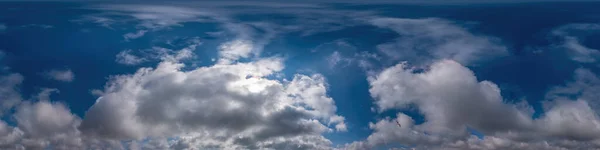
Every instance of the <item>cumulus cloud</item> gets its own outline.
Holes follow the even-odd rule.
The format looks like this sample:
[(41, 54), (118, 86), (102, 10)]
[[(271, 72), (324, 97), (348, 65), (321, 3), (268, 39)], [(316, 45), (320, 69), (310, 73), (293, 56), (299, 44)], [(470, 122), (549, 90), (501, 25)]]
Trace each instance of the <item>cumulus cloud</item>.
[(23, 136), (22, 143), (26, 149), (34, 149), (47, 147), (51, 145), (59, 149), (69, 149), (83, 146), (77, 129), (76, 129), (79, 124), (80, 120), (77, 116), (73, 115), (67, 107), (60, 103), (56, 103), (44, 101), (34, 103), (26, 102), (20, 105), (14, 115), (18, 125), (18, 128), (24, 132)]
[(247, 148), (251, 149), (262, 148), (292, 147), (304, 149), (313, 149), (317, 147), (328, 147), (331, 143), (319, 134), (336, 129), (345, 130), (344, 118), (335, 114), (336, 108), (332, 99), (326, 95), (325, 79), (319, 75), (297, 75), (290, 81), (280, 81), (266, 78), (284, 69), (280, 58), (266, 58), (258, 61), (246, 63), (222, 64), (185, 71), (180, 70), (184, 64), (166, 60), (162, 62), (155, 68), (143, 68), (131, 75), (114, 76), (106, 86), (97, 102), (87, 112), (80, 128), (86, 134), (101, 138), (141, 140), (146, 137), (179, 138), (175, 144), (167, 144), (175, 147), (232, 149)]
[(24, 101), (17, 106), (14, 113), (12, 116), (16, 122), (16, 126), (9, 126), (4, 121), (0, 122), (0, 147), (4, 149), (43, 149), (51, 146), (55, 149), (78, 149), (83, 146), (81, 136), (76, 128), (81, 120), (77, 116), (73, 115), (69, 109), (64, 104), (57, 102), (50, 102), (49, 95), (54, 92), (59, 92), (55, 89), (44, 89), (34, 98), (37, 102), (29, 101)]
[(407, 61), (417, 64), (428, 64), (435, 60), (444, 59), (451, 59), (466, 65), (470, 65), (484, 59), (507, 55), (508, 53), (507, 49), (502, 45), (500, 40), (496, 38), (472, 34), (466, 29), (456, 25), (450, 21), (436, 18), (416, 19), (386, 18), (377, 18), (370, 20), (370, 23), (378, 27), (390, 29), (399, 34), (399, 37), (393, 42), (381, 44), (377, 46), (378, 51), (393, 60)]
[(17, 128), (10, 126), (5, 122), (4, 121), (0, 121), (0, 148), (5, 149), (16, 149), (21, 147), (15, 145), (15, 143), (17, 143), (23, 135), (23, 131), (22, 131)]
[[(290, 81), (272, 79), (273, 75), (283, 69), (282, 58), (266, 58), (246, 63), (220, 64), (183, 71), (184, 64), (177, 61), (178, 53), (173, 53), (174, 56), (168, 56), (155, 68), (141, 68), (135, 74), (113, 76), (108, 83), (95, 104), (87, 111), (83, 120), (72, 113), (65, 104), (50, 101), (50, 95), (59, 91), (55, 89), (43, 89), (34, 99), (18, 104), (12, 117), (16, 119), (16, 126), (8, 126), (5, 122), (0, 123), (0, 147), (11, 149), (42, 149), (50, 147), (54, 149), (123, 149), (127, 144), (132, 148), (159, 149), (198, 149), (207, 148), (230, 149), (330, 149), (332, 143), (320, 134), (347, 130), (343, 117), (336, 114), (336, 108), (333, 99), (326, 94), (327, 85), (323, 76), (316, 74), (310, 76), (297, 74)], [(10, 80), (14, 87), (21, 80)], [(125, 144), (121, 141), (131, 141)]]
[(412, 103), (416, 106), (428, 121), (420, 126), (429, 132), (436, 133), (450, 133), (459, 131), (456, 135), (464, 134), (464, 126), (469, 126), (477, 129), (485, 133), (493, 133), (497, 131), (504, 131), (514, 129), (524, 129), (532, 123), (527, 112), (521, 111), (516, 107), (503, 103), (499, 88), (494, 83), (487, 81), (478, 82), (472, 71), (456, 62), (449, 60), (442, 60), (431, 65), (427, 72), (421, 73), (414, 73), (415, 71), (402, 63), (385, 70), (375, 77), (370, 78), (371, 87), (369, 91), (376, 100), (375, 103), (378, 107), (380, 111), (398, 108), (408, 108)]
[[(385, 118), (369, 125), (373, 132), (365, 141), (358, 141), (345, 146), (349, 149), (369, 149), (389, 143), (397, 143), (417, 148), (432, 149), (579, 149), (600, 148), (595, 142), (600, 140), (600, 120), (597, 112), (589, 105), (584, 96), (574, 99), (557, 93), (574, 92), (573, 88), (557, 88), (549, 94), (549, 100), (545, 102), (545, 113), (537, 119), (532, 118), (533, 109), (525, 103), (505, 103), (498, 88), (494, 83), (487, 81), (478, 81), (472, 71), (456, 62), (449, 60), (442, 60), (434, 63), (425, 70), (416, 70), (403, 63), (386, 69), (380, 73), (369, 78), (371, 95), (374, 99), (379, 111), (416, 108), (422, 114), (426, 121), (421, 124), (416, 124), (412, 117), (399, 113), (395, 119)], [(471, 136), (467, 128), (474, 129), (483, 133), (485, 137), (481, 139)], [(590, 74), (580, 70), (577, 78), (590, 76)], [(580, 82), (589, 83), (589, 77)], [(402, 124), (400, 128), (395, 122)], [(568, 84), (580, 86), (582, 84)]]
[(74, 74), (70, 69), (65, 69), (67, 70), (51, 70), (45, 73), (46, 77), (47, 77), (54, 80), (66, 82), (71, 82), (75, 79), (75, 75)]
[(136, 39), (141, 37), (145, 35), (144, 34), (148, 31), (146, 30), (140, 30), (134, 33), (128, 33), (123, 35), (123, 36), (126, 42), (127, 41), (128, 41), (132, 39)]
[(328, 65), (332, 68), (333, 68), (339, 65), (346, 66), (343, 64), (346, 64), (350, 62), (352, 60), (341, 56), (340, 52), (336, 51), (334, 51), (331, 55), (327, 57)]

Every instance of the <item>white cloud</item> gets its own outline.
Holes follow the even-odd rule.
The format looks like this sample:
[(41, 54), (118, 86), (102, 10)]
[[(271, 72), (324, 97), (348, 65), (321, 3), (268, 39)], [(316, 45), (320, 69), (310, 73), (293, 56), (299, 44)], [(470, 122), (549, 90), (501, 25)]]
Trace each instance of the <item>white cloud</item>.
[(56, 93), (59, 91), (55, 89), (44, 88), (40, 93), (29, 101), (23, 101), (14, 108), (15, 112), (11, 116), (16, 122), (16, 126), (12, 126), (3, 121), (0, 121), (0, 149), (45, 149), (50, 148), (59, 150), (82, 149), (123, 149), (119, 141), (107, 139), (98, 139), (81, 134), (78, 129), (81, 122), (80, 118), (72, 113), (67, 106), (59, 102), (52, 102), (49, 97), (51, 93)]
[[(194, 9), (181, 6), (171, 6), (161, 5), (163, 6), (155, 5), (100, 5), (89, 8), (111, 12), (117, 12), (111, 14), (126, 15), (132, 17), (140, 22), (139, 26), (147, 29), (158, 30), (171, 27), (172, 26), (182, 26), (182, 22), (189, 22), (202, 21), (207, 19), (213, 16), (213, 14)], [(95, 18), (91, 19), (103, 24), (114, 22), (113, 20), (104, 16), (88, 16)]]
[(51, 145), (59, 149), (69, 149), (83, 146), (77, 128), (81, 120), (77, 116), (73, 115), (67, 107), (60, 103), (54, 103), (46, 101), (39, 101), (41, 102), (32, 103), (26, 102), (20, 105), (14, 115), (15, 119), (17, 120), (18, 128), (23, 131), (24, 135), (23, 139), (29, 140), (30, 143), (22, 142), (22, 144), (28, 149), (34, 147), (46, 147)]
[(570, 100), (555, 100), (552, 108), (546, 111), (544, 117), (538, 120), (539, 125), (545, 125), (539, 127), (547, 136), (563, 138), (567, 138), (571, 140), (584, 141), (594, 140), (600, 138), (600, 119), (595, 111), (590, 108), (586, 101), (582, 100), (578, 100), (574, 101)]
[(18, 88), (23, 81), (23, 76), (19, 74), (15, 73), (11, 74), (9, 74), (4, 76), (0, 76), (0, 116), (3, 116), (4, 112), (9, 109), (16, 105), (22, 101), (21, 95)]
[(128, 33), (123, 35), (123, 36), (126, 42), (127, 41), (128, 41), (132, 39), (136, 39), (141, 37), (145, 35), (144, 34), (148, 31), (146, 30), (140, 30), (134, 33)]
[(5, 24), (0, 23), (0, 32), (4, 31), (8, 28), (7, 27)]
[(341, 67), (345, 67), (351, 63), (353, 59), (342, 56), (339, 51), (334, 51), (331, 55), (326, 58), (329, 66), (330, 68)]
[(15, 112), (12, 116), (16, 121), (17, 127), (7, 126), (5, 122), (0, 122), (0, 147), (8, 149), (42, 149), (51, 145), (55, 149), (68, 149), (79, 148), (83, 145), (77, 127), (79, 125), (80, 119), (71, 113), (69, 109), (63, 104), (56, 102), (50, 102), (48, 98), (52, 92), (57, 92), (57, 89), (44, 89), (37, 97), (37, 102), (24, 101), (16, 107)]
[(22, 131), (17, 128), (10, 126), (5, 122), (4, 121), (0, 121), (0, 148), (5, 149), (16, 149), (20, 148), (14, 143), (17, 143), (23, 135), (23, 131)]
[(596, 99), (600, 99), (600, 79), (594, 73), (587, 69), (580, 68), (575, 71), (574, 76), (574, 81), (569, 82), (564, 86), (558, 86), (551, 89), (546, 95), (546, 99), (550, 100), (563, 98), (566, 97), (577, 97), (582, 100), (586, 100), (587, 102), (594, 111), (600, 111), (600, 102), (596, 101)]
[[(112, 25), (116, 23), (117, 23), (117, 21), (108, 17), (102, 16), (93, 15), (89, 15), (87, 16), (83, 16), (83, 17), (79, 19), (73, 20), (72, 21), (77, 23), (88, 22), (92, 22), (101, 26), (111, 29), (114, 29), (110, 26)], [(85, 29), (84, 31), (86, 31)]]
[(121, 64), (128, 65), (137, 65), (146, 61), (147, 61), (146, 58), (136, 56), (136, 55), (131, 54), (132, 50), (126, 50), (119, 52), (116, 56), (116, 62)]
[(552, 31), (552, 35), (562, 38), (562, 43), (558, 45), (555, 45), (555, 47), (566, 49), (567, 54), (570, 55), (571, 59), (578, 62), (585, 63), (592, 63), (597, 62), (600, 57), (600, 51), (596, 49), (589, 48), (582, 44), (582, 38), (591, 33), (597, 33), (600, 29), (600, 24), (570, 24), (569, 25), (565, 25), (557, 28)]
[(167, 60), (160, 63), (155, 69), (149, 68), (143, 68), (133, 75), (114, 76), (101, 94), (96, 103), (88, 111), (81, 127), (82, 131), (87, 135), (104, 138), (119, 139), (142, 139), (146, 137), (179, 137), (180, 141), (170, 146), (230, 149), (248, 148), (253, 149), (298, 146), (310, 149), (317, 147), (329, 147), (330, 142), (320, 135), (334, 127), (340, 130), (345, 129), (344, 118), (335, 114), (336, 109), (333, 100), (326, 95), (326, 89), (324, 78), (319, 75), (308, 76), (302, 75), (296, 75), (292, 81), (279, 81), (266, 78), (283, 69), (283, 64), (279, 58), (268, 58), (248, 63), (218, 64), (208, 67), (202, 67), (187, 71), (180, 71), (183, 64)]
[(418, 126), (419, 130), (426, 131), (432, 134), (438, 134), (450, 137), (460, 137), (466, 134), (465, 126), (469, 126), (485, 133), (492, 134), (500, 131), (517, 130), (523, 130), (532, 124), (529, 114), (520, 110), (514, 106), (508, 104), (504, 104), (498, 88), (495, 84), (488, 81), (483, 81), (479, 82), (470, 70), (454, 61), (448, 60), (442, 60), (431, 65), (427, 72), (421, 73), (414, 73), (414, 70), (402, 63), (385, 70), (378, 75), (369, 79), (371, 86), (370, 93), (376, 99), (375, 103), (378, 107), (379, 111), (398, 108), (407, 108), (411, 105), (415, 105), (428, 121), (423, 124)]
[(598, 60), (596, 59), (600, 57), (600, 51), (599, 51), (595, 49), (588, 48), (582, 45), (577, 38), (573, 37), (565, 37), (564, 45), (563, 46), (569, 50), (570, 50), (571, 58), (572, 60), (584, 63), (590, 63), (595, 62)]
[(236, 40), (224, 43), (219, 46), (219, 53), (221, 58), (219, 59), (218, 63), (223, 64), (229, 64), (236, 61), (241, 58), (245, 58), (249, 57), (252, 53), (253, 48), (253, 43), (249, 41), (239, 40)]
[(121, 64), (128, 65), (138, 65), (138, 64), (150, 61), (168, 61), (177, 62), (189, 59), (193, 59), (195, 57), (194, 52), (197, 46), (201, 45), (202, 42), (195, 38), (194, 38), (187, 41), (188, 46), (181, 49), (176, 50), (160, 47), (153, 47), (149, 49), (145, 49), (136, 51), (130, 49), (119, 52), (116, 56), (116, 62)]
[[(225, 64), (232, 63), (237, 61), (242, 58), (248, 58), (254, 56), (258, 56), (262, 51), (264, 46), (268, 44), (272, 38), (279, 34), (279, 27), (272, 24), (263, 22), (253, 23), (238, 23), (224, 22), (223, 27), (226, 31), (234, 36), (234, 40), (222, 43), (219, 47), (219, 52), (220, 58), (217, 63)], [(258, 33), (258, 31), (262, 31), (262, 33)]]
[(65, 69), (67, 70), (51, 70), (45, 73), (46, 76), (51, 79), (59, 81), (67, 82), (71, 82), (75, 79), (75, 75), (74, 74), (70, 69)]
[(446, 20), (434, 18), (418, 19), (382, 18), (377, 18), (370, 21), (372, 24), (381, 28), (389, 28), (400, 35), (394, 42), (377, 45), (378, 51), (393, 60), (407, 61), (417, 64), (427, 64), (440, 59), (451, 59), (466, 65), (470, 65), (482, 60), (500, 56), (504, 56), (508, 54), (507, 48), (500, 44), (500, 40), (492, 37), (471, 34), (468, 30), (458, 26), (451, 22)]
[[(394, 109), (408, 109), (414, 106), (424, 117), (425, 123), (416, 125), (411, 116), (399, 113), (396, 119), (385, 118), (369, 125), (375, 131), (364, 141), (358, 141), (345, 146), (349, 149), (369, 149), (389, 143), (398, 143), (426, 149), (579, 149), (600, 148), (600, 145), (590, 141), (600, 141), (600, 119), (597, 112), (584, 100), (585, 95), (575, 100), (570, 100), (566, 95), (559, 95), (568, 92), (580, 92), (571, 87), (563, 88), (557, 88), (548, 94), (549, 101), (545, 102), (546, 107), (544, 115), (536, 119), (532, 118), (532, 108), (524, 103), (511, 104), (505, 103), (498, 88), (494, 83), (487, 81), (478, 81), (472, 71), (456, 62), (449, 60), (442, 60), (434, 63), (422, 72), (412, 69), (404, 63), (388, 68), (375, 76), (368, 78), (371, 85), (370, 92), (379, 111)], [(568, 86), (586, 87), (584, 83), (594, 83), (590, 78), (589, 72), (579, 70), (577, 79), (584, 79)], [(486, 136), (483, 140), (476, 139), (465, 129), (468, 127), (481, 132)], [(403, 127), (396, 125), (397, 120)]]

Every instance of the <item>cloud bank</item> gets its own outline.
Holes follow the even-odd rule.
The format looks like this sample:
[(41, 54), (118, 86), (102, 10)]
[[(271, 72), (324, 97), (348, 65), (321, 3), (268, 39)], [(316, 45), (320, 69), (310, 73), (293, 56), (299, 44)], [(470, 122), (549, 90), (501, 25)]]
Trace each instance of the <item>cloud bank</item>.
[[(386, 69), (379, 74), (368, 78), (371, 86), (370, 92), (379, 111), (394, 109), (407, 109), (415, 106), (423, 115), (426, 121), (421, 124), (416, 124), (413, 118), (402, 113), (397, 114), (397, 118), (385, 118), (370, 124), (370, 128), (375, 131), (365, 140), (349, 144), (345, 148), (352, 149), (369, 149), (391, 143), (398, 143), (413, 147), (427, 149), (587, 149), (600, 146), (598, 142), (600, 135), (600, 119), (596, 110), (592, 109), (587, 96), (580, 96), (574, 99), (563, 96), (556, 96), (556, 93), (573, 92), (573, 90), (591, 90), (595, 88), (572, 87), (597, 80), (596, 76), (583, 70), (577, 70), (576, 75), (576, 81), (567, 87), (558, 87), (553, 91), (549, 92), (551, 96), (549, 100), (545, 102), (546, 107), (544, 115), (536, 119), (532, 117), (533, 110), (526, 102), (514, 103), (506, 103), (500, 94), (500, 90), (497, 85), (489, 81), (478, 81), (471, 70), (452, 60), (442, 60), (434, 63), (421, 73), (402, 63)], [(481, 139), (469, 133), (468, 128), (482, 132), (485, 136)], [(396, 121), (403, 126), (398, 126)]]

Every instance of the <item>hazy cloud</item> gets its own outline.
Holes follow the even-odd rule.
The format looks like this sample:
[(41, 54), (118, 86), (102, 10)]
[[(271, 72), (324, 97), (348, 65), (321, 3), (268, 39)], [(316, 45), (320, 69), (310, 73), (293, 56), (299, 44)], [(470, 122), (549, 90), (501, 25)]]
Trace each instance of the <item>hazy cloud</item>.
[(59, 81), (67, 82), (71, 82), (75, 79), (75, 75), (74, 74), (70, 69), (65, 69), (67, 70), (51, 70), (45, 73), (46, 76), (51, 79)]
[(585, 63), (592, 63), (597, 62), (600, 57), (600, 50), (590, 48), (582, 44), (583, 43), (582, 38), (589, 35), (591, 33), (598, 33), (600, 30), (600, 24), (568, 24), (570, 25), (565, 25), (557, 28), (552, 31), (552, 35), (556, 36), (562, 39), (562, 43), (553, 46), (558, 48), (565, 49), (568, 55), (570, 55), (571, 59), (578, 62)]
[(436, 18), (414, 19), (388, 18), (377, 18), (370, 21), (373, 25), (383, 28), (391, 29), (400, 36), (394, 42), (381, 44), (377, 46), (378, 51), (388, 58), (398, 61), (407, 61), (414, 64), (428, 64), (441, 59), (450, 59), (465, 65), (470, 65), (486, 59), (508, 55), (507, 49), (501, 44), (499, 39), (491, 37), (476, 35), (450, 21)]
[(144, 62), (147, 61), (145, 58), (136, 56), (136, 55), (131, 54), (132, 50), (126, 50), (119, 52), (116, 56), (116, 62), (121, 64), (128, 65), (136, 65)]
[(134, 33), (128, 33), (123, 35), (123, 36), (126, 42), (127, 41), (128, 41), (132, 39), (136, 39), (141, 37), (148, 31), (146, 30), (140, 30)]
[(0, 76), (0, 116), (2, 116), (6, 110), (8, 110), (22, 101), (22, 98), (20, 92), (19, 87), (22, 83), (24, 79), (25, 78), (21, 75), (16, 73), (11, 73), (13, 74), (3, 75), (5, 76)]

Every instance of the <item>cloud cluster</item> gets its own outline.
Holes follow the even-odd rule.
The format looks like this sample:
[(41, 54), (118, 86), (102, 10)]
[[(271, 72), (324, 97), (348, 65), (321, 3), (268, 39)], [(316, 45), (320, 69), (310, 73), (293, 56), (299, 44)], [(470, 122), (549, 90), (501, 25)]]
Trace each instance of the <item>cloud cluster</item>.
[(76, 128), (81, 120), (77, 116), (73, 115), (69, 109), (61, 103), (49, 101), (49, 95), (54, 92), (59, 92), (55, 89), (44, 89), (34, 98), (38, 102), (25, 101), (17, 103), (14, 114), (10, 115), (15, 119), (17, 125), (16, 127), (10, 126), (4, 121), (0, 121), (0, 147), (3, 149), (42, 149), (51, 146), (57, 149), (69, 149), (83, 146), (77, 129)]
[(320, 134), (328, 132), (346, 131), (344, 117), (337, 115), (334, 100), (327, 95), (327, 85), (323, 76), (316, 74), (308, 76), (296, 74), (291, 81), (272, 79), (273, 75), (283, 69), (283, 60), (279, 58), (266, 58), (246, 63), (218, 64), (186, 71), (180, 70), (185, 65), (179, 62), (179, 56), (185, 49), (172, 54), (166, 54), (162, 62), (155, 68), (140, 68), (135, 74), (112, 76), (94, 105), (88, 110), (83, 119), (73, 115), (66, 105), (58, 102), (51, 102), (49, 95), (59, 90), (53, 89), (44, 89), (33, 99), (37, 101), (21, 101), (17, 88), (24, 78), (17, 74), (2, 77), (1, 91), (7, 108), (15, 106), (15, 112), (12, 116), (16, 121), (17, 127), (8, 126), (5, 122), (0, 123), (0, 146), (7, 149), (43, 149), (49, 147), (56, 149), (123, 149), (125, 145), (119, 142), (128, 141), (130, 148), (161, 149), (203, 149), (207, 148), (230, 149), (327, 149), (331, 147), (331, 142)]
[[(312, 149), (316, 146), (327, 146), (328, 140), (320, 137), (321, 133), (331, 131), (328, 124), (339, 130), (345, 130), (344, 118), (335, 114), (336, 109), (332, 99), (326, 95), (326, 89), (323, 76), (317, 75), (309, 76), (296, 74), (292, 81), (279, 81), (266, 78), (283, 69), (282, 60), (277, 58), (267, 58), (257, 61), (248, 63), (220, 64), (208, 67), (202, 67), (189, 71), (180, 71), (184, 64), (168, 61), (161, 62), (155, 69), (149, 68), (142, 68), (132, 75), (114, 76), (105, 88), (97, 102), (87, 112), (81, 126), (81, 131), (95, 137), (126, 140), (140, 140), (146, 137), (178, 137), (182, 139), (175, 146), (182, 146), (192, 148), (206, 148), (215, 147), (227, 149), (246, 148), (267, 148), (277, 146), (291, 146), (285, 144), (300, 144), (296, 146)], [(293, 142), (296, 137), (304, 143)], [(305, 141), (300, 139), (313, 139), (318, 141)]]
[[(478, 81), (472, 71), (457, 62), (449, 60), (442, 60), (432, 64), (424, 71), (416, 70), (403, 63), (386, 69), (379, 74), (369, 78), (371, 94), (379, 111), (394, 109), (406, 109), (416, 107), (426, 120), (423, 124), (416, 124), (412, 118), (400, 112), (395, 119), (386, 118), (370, 124), (370, 128), (375, 131), (365, 140), (350, 144), (345, 148), (356, 149), (367, 149), (391, 143), (398, 143), (412, 147), (432, 149), (575, 149), (598, 148), (600, 145), (594, 143), (600, 140), (600, 119), (597, 112), (593, 109), (583, 97), (573, 99), (563, 96), (555, 96), (545, 104), (546, 108), (544, 115), (536, 119), (531, 118), (533, 111), (530, 106), (523, 102), (514, 104), (504, 102), (499, 89), (494, 83), (487, 81)], [(474, 129), (486, 135), (482, 140), (469, 134), (468, 128)], [(578, 76), (590, 76), (589, 72), (579, 70), (577, 74), (587, 74)], [(569, 91), (558, 87), (554, 93)], [(585, 79), (574, 83), (590, 82)], [(403, 126), (397, 126), (396, 121)]]

